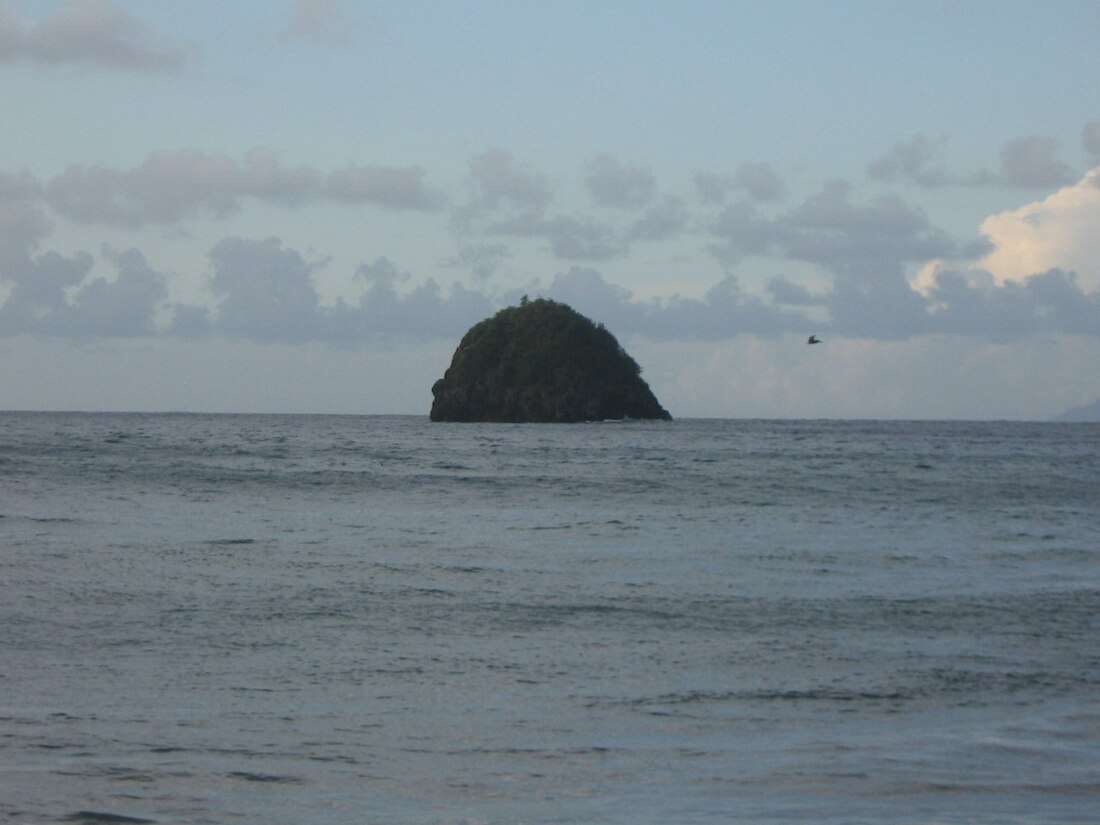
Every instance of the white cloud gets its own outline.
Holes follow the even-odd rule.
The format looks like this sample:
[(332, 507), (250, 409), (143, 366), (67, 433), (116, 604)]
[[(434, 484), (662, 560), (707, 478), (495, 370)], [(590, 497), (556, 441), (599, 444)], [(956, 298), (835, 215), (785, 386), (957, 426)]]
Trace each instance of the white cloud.
[(1021, 281), (1029, 276), (1055, 268), (1076, 271), (1082, 288), (1090, 290), (1100, 289), (1100, 167), (1096, 167), (1075, 184), (1062, 188), (1050, 196), (1015, 209), (990, 216), (982, 223), (981, 230), (993, 242), (994, 250), (980, 262), (980, 266), (991, 273), (998, 285), (1010, 281)]

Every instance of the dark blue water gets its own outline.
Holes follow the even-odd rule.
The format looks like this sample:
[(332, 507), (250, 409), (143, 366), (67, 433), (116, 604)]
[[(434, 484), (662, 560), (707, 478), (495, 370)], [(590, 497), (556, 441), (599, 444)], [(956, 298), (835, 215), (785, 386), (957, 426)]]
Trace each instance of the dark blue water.
[(419, 418), (5, 413), (0, 421), (0, 814), (11, 823), (146, 821), (162, 823), (772, 823), (1095, 823), (1100, 799), (1100, 426), (1085, 424), (717, 421), (552, 426), (431, 424)]

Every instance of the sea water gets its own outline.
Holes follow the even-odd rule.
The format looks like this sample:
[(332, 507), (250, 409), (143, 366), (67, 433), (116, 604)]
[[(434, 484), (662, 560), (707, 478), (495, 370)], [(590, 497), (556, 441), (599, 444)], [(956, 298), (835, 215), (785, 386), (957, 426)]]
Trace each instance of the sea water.
[(563, 425), (431, 424), (422, 418), (3, 413), (0, 420), (0, 814), (5, 822), (328, 823), (1096, 823), (1100, 810), (1100, 426), (1085, 424), (694, 420)]

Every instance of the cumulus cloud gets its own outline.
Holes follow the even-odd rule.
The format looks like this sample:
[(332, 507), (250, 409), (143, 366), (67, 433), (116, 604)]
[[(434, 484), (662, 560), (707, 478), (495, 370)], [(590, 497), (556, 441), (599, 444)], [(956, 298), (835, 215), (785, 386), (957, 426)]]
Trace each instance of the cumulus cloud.
[(684, 229), (688, 221), (688, 214), (681, 199), (667, 194), (661, 201), (651, 207), (629, 227), (625, 235), (628, 240), (658, 241), (673, 237)]
[(447, 292), (434, 279), (430, 278), (405, 293), (399, 293), (393, 279), (376, 279), (353, 306), (342, 301), (330, 313), (333, 332), (357, 343), (376, 340), (418, 340), (460, 336), (474, 323), (492, 312), (493, 305), (483, 293), (455, 282)]
[(121, 170), (97, 165), (73, 165), (49, 181), (44, 189), (48, 204), (60, 215), (75, 221), (133, 228), (148, 224), (162, 224), (209, 216), (221, 218), (237, 213), (246, 197), (291, 208), (319, 198), (349, 203), (363, 203), (387, 209), (429, 211), (442, 207), (442, 196), (426, 184), (422, 167), (348, 166), (325, 175), (308, 166), (285, 167), (277, 154), (267, 149), (257, 148), (246, 153), (240, 160), (225, 154), (208, 155), (191, 150), (154, 152), (137, 169)]
[(467, 209), (477, 212), (507, 208), (525, 211), (540, 211), (551, 201), (553, 194), (546, 176), (531, 169), (529, 165), (519, 163), (509, 151), (499, 148), (491, 148), (469, 159), (467, 182), (472, 194), (472, 200)]
[(946, 138), (931, 140), (922, 133), (918, 133), (906, 142), (897, 142), (890, 152), (870, 164), (867, 168), (867, 175), (873, 179), (895, 182), (908, 180), (927, 187), (934, 187), (960, 183), (964, 181), (949, 173), (937, 156), (946, 142)]
[(779, 305), (800, 306), (821, 305), (829, 310), (829, 329), (851, 335), (890, 339), (919, 333), (924, 327), (925, 299), (911, 287), (906, 277), (908, 268), (933, 258), (954, 259), (966, 257), (968, 250), (930, 223), (926, 215), (895, 196), (881, 197), (862, 204), (851, 201), (849, 185), (832, 181), (819, 192), (788, 211), (769, 216), (745, 202), (730, 205), (714, 220), (710, 231), (723, 242), (714, 249), (719, 259), (730, 266), (748, 256), (768, 256), (812, 264), (832, 278), (832, 288), (816, 297), (781, 279), (772, 281), (770, 292)]
[(733, 175), (724, 175), (712, 172), (697, 172), (694, 176), (696, 191), (700, 199), (705, 203), (718, 205), (725, 203), (729, 195), (736, 193), (744, 193), (751, 201), (762, 202), (778, 200), (786, 194), (786, 185), (782, 178), (770, 164), (761, 161), (746, 163), (740, 166)]
[(1046, 272), (1034, 274), (1022, 283), (1009, 282), (998, 287), (985, 285), (971, 273), (947, 270), (936, 273), (935, 282), (926, 292), (929, 303), (928, 322), (925, 332), (940, 332), (975, 336), (997, 341), (1016, 340), (1036, 332), (1053, 332), (1100, 336), (1100, 291), (1083, 291), (1075, 273), (1053, 268)]
[(1100, 193), (1100, 167), (1091, 171), (1073, 185), (1064, 187), (1044, 199), (1007, 211), (990, 216), (981, 224), (981, 231), (992, 243), (992, 251), (980, 261), (980, 266), (991, 273), (996, 282), (1020, 281), (1032, 274), (1058, 268), (1077, 272), (1082, 283), (1089, 289), (1100, 288)]
[(813, 294), (803, 286), (795, 283), (783, 276), (777, 276), (769, 280), (767, 290), (775, 304), (789, 306), (815, 306), (825, 303), (825, 297)]
[(368, 203), (392, 209), (405, 210), (430, 211), (442, 207), (442, 196), (429, 188), (425, 182), (426, 170), (417, 166), (402, 167), (368, 166), (351, 165), (329, 173), (325, 186), (325, 194), (335, 200), (350, 202)]
[[(28, 172), (0, 173), (0, 272), (6, 301), (0, 309), (0, 331), (90, 337), (97, 335), (223, 336), (261, 342), (322, 342), (346, 346), (393, 339), (411, 340), (457, 335), (500, 304), (487, 279), (511, 254), (500, 236), (541, 241), (552, 258), (574, 264), (551, 282), (548, 292), (627, 332), (662, 340), (713, 340), (745, 333), (765, 337), (805, 331), (882, 340), (937, 334), (972, 335), (996, 340), (1041, 332), (1099, 336), (1100, 226), (1100, 170), (1038, 202), (989, 218), (981, 228), (988, 240), (961, 242), (934, 226), (923, 212), (896, 195), (858, 200), (847, 183), (833, 182), (789, 208), (766, 210), (730, 179), (721, 197), (742, 190), (747, 197), (712, 211), (704, 228), (728, 274), (702, 296), (637, 300), (627, 288), (607, 282), (593, 265), (623, 257), (634, 243), (664, 240), (682, 232), (692, 219), (684, 201), (669, 194), (632, 212), (599, 213), (612, 221), (546, 210), (553, 196), (545, 178), (498, 149), (471, 158), (469, 179), (479, 238), (464, 238), (457, 254), (439, 265), (469, 270), (476, 286), (442, 286), (424, 273), (408, 274), (383, 256), (348, 273), (353, 297), (323, 303), (315, 281), (328, 259), (285, 247), (279, 239), (226, 238), (210, 249), (209, 306), (168, 304), (166, 281), (137, 251), (104, 251), (100, 265), (87, 254), (36, 253), (49, 228), (42, 203), (66, 219), (128, 227), (233, 213), (248, 198), (291, 206), (318, 199), (366, 203), (390, 209), (427, 209), (441, 205), (418, 167), (349, 166), (324, 175), (309, 167), (289, 168), (268, 150), (254, 150), (241, 158), (188, 152), (157, 153), (131, 171), (76, 166), (44, 184)], [(816, 269), (813, 291), (780, 275), (759, 288), (734, 276), (733, 265), (760, 267), (752, 258)], [(899, 165), (907, 176), (930, 167), (919, 150), (913, 162)], [(912, 270), (923, 265), (922, 276), (911, 283)]]
[(620, 208), (638, 208), (646, 205), (653, 197), (656, 187), (655, 179), (650, 169), (631, 163), (625, 163), (607, 154), (600, 154), (589, 163), (584, 180), (585, 185), (592, 199), (601, 206)]
[[(1100, 207), (1100, 190), (1087, 181), (1043, 203), (1042, 217), (1034, 209), (997, 216), (982, 226), (995, 245), (1002, 237), (1017, 244), (1015, 250), (998, 245), (986, 262), (1006, 256), (1019, 268), (1021, 284), (987, 276), (984, 281), (971, 270), (943, 265), (926, 270), (916, 286), (907, 279), (908, 268), (935, 259), (968, 264), (977, 251), (991, 248), (981, 244), (961, 244), (931, 224), (925, 215), (896, 197), (883, 197), (864, 203), (852, 202), (848, 186), (835, 182), (791, 210), (769, 217), (745, 203), (731, 205), (717, 218), (711, 230), (727, 244), (727, 258), (763, 254), (816, 265), (831, 277), (831, 287), (814, 294), (782, 277), (772, 278), (767, 289), (773, 307), (826, 309), (829, 318), (820, 328), (836, 334), (885, 340), (944, 333), (1013, 339), (1040, 331), (1092, 335), (1100, 334), (1100, 303), (1095, 280), (1046, 262), (1037, 254), (1020, 263), (1019, 246), (1037, 250), (1044, 233), (1051, 235), (1047, 248), (1064, 252), (1069, 215), (1081, 249), (1088, 243), (1090, 260), (1100, 260), (1100, 242), (1094, 238)], [(767, 329), (787, 329), (792, 316), (767, 318), (766, 310), (742, 294), (734, 304), (746, 321), (764, 319)], [(1063, 219), (1056, 239), (1048, 218), (1053, 214)]]
[(1058, 159), (1059, 143), (1052, 138), (1033, 136), (1012, 141), (1001, 149), (1001, 171), (1004, 182), (1010, 185), (1034, 188), (1051, 188), (1065, 185), (1071, 182), (1075, 176), (1069, 166)]
[(1100, 121), (1091, 121), (1084, 127), (1082, 135), (1082, 145), (1085, 150), (1100, 162)]
[(136, 169), (124, 171), (101, 166), (73, 165), (46, 185), (47, 201), (56, 212), (78, 222), (134, 227), (149, 223), (167, 223), (208, 214), (221, 218), (239, 211), (242, 197), (252, 197), (291, 206), (299, 204), (315, 194), (319, 175), (309, 168), (285, 169), (270, 150), (256, 149), (246, 154), (241, 162), (227, 155), (207, 155), (189, 150), (153, 153)]
[(327, 45), (349, 45), (370, 28), (373, 21), (369, 18), (355, 13), (356, 4), (345, 0), (296, 0), (291, 7), (289, 19), (282, 36), (284, 40)]
[(28, 172), (23, 171), (16, 174), (0, 173), (0, 279), (3, 279), (5, 271), (22, 260), (30, 249), (49, 232), (50, 225), (38, 204), (42, 189), (40, 182)]
[(566, 260), (605, 260), (623, 254), (626, 249), (611, 226), (595, 220), (564, 215), (559, 215), (545, 223), (544, 235), (550, 241), (552, 252), (556, 258)]
[(626, 288), (609, 283), (596, 268), (575, 265), (556, 275), (545, 292), (546, 296), (568, 304), (589, 317), (603, 323), (616, 332), (632, 332), (638, 329), (645, 308), (633, 301), (632, 294)]
[(4, 267), (4, 278), (13, 285), (8, 300), (0, 309), (0, 330), (7, 334), (23, 333), (77, 338), (149, 336), (155, 332), (155, 312), (168, 294), (165, 276), (151, 269), (140, 252), (132, 249), (121, 253), (107, 250), (105, 256), (115, 267), (117, 274), (111, 281), (102, 277), (86, 280), (94, 265), (93, 257), (83, 252), (67, 257), (51, 252), (33, 258), (27, 257), (18, 265)]
[(64, 321), (67, 334), (83, 337), (130, 337), (151, 335), (156, 331), (155, 314), (158, 307), (168, 296), (166, 278), (151, 268), (142, 253), (135, 249), (118, 252), (108, 249), (105, 254), (117, 270), (117, 276), (112, 280), (97, 278), (86, 284), (75, 294), (71, 303), (71, 317)]
[(580, 311), (604, 322), (615, 332), (642, 335), (653, 340), (716, 340), (744, 333), (758, 334), (770, 337), (787, 331), (806, 329), (806, 318), (800, 314), (779, 309), (743, 291), (733, 276), (727, 276), (716, 284), (701, 298), (670, 297), (642, 302), (635, 301), (628, 290), (607, 282), (596, 269), (575, 266), (555, 278), (546, 291), (546, 296), (569, 303)]
[(1059, 142), (1049, 137), (1032, 136), (1014, 140), (1004, 145), (1000, 151), (1000, 167), (996, 173), (983, 170), (966, 176), (950, 172), (939, 158), (948, 140), (944, 137), (932, 140), (920, 132), (906, 142), (898, 142), (889, 153), (869, 164), (866, 171), (870, 178), (892, 183), (907, 182), (930, 188), (949, 186), (974, 187), (996, 185), (1030, 188), (1050, 188), (1064, 185), (1070, 182), (1074, 176), (1071, 168), (1058, 158), (1060, 147)]
[(490, 311), (491, 304), (484, 294), (456, 283), (446, 291), (431, 278), (401, 293), (397, 286), (411, 279), (385, 256), (359, 266), (354, 277), (365, 286), (357, 301), (338, 300), (334, 306), (321, 305), (314, 283), (314, 273), (323, 264), (308, 261), (296, 250), (284, 247), (277, 237), (259, 241), (234, 237), (224, 239), (211, 250), (212, 274), (209, 286), (221, 298), (210, 332), (262, 342), (296, 343), (314, 341), (343, 346), (355, 346), (375, 341), (431, 339), (459, 334)]
[(491, 277), (502, 262), (512, 256), (508, 248), (505, 244), (473, 243), (463, 247), (456, 256), (441, 261), (442, 266), (467, 267), (476, 280), (484, 282)]
[(934, 257), (952, 257), (960, 253), (958, 246), (946, 233), (932, 226), (925, 214), (893, 196), (881, 197), (865, 204), (851, 203), (849, 185), (836, 181), (828, 184), (820, 191), (789, 211), (770, 217), (745, 202), (730, 205), (712, 223), (711, 232), (727, 244), (723, 256), (726, 260), (767, 253), (820, 265), (842, 275), (900, 274), (903, 266), (911, 262), (922, 262)]
[(0, 6), (0, 63), (28, 62), (44, 65), (82, 65), (141, 72), (169, 72), (178, 70), (184, 65), (187, 54), (186, 50), (165, 36), (154, 31), (125, 11), (104, 0), (71, 0), (52, 16), (36, 21), (25, 20), (7, 5)]
[(546, 241), (553, 256), (559, 260), (580, 261), (597, 261), (606, 260), (624, 254), (628, 247), (614, 227), (609, 224), (587, 217), (577, 217), (563, 214), (548, 218), (535, 214), (525, 214), (492, 225), (487, 230), (494, 234), (542, 239)]
[(41, 194), (42, 187), (39, 181), (25, 169), (18, 173), (8, 173), (0, 172), (0, 203), (23, 202), (35, 199)]
[(217, 329), (226, 334), (261, 341), (285, 341), (298, 342), (312, 339), (316, 333), (316, 318), (320, 301), (311, 274), (318, 264), (306, 262), (298, 251), (284, 248), (279, 238), (271, 238), (261, 241), (233, 237), (222, 240), (211, 249), (210, 256), (213, 271), (209, 281), (210, 289), (220, 298), (217, 310)]
[(786, 186), (782, 179), (769, 163), (762, 162), (743, 164), (736, 172), (732, 179), (733, 188), (745, 191), (753, 201), (772, 201), (783, 197), (786, 191)]

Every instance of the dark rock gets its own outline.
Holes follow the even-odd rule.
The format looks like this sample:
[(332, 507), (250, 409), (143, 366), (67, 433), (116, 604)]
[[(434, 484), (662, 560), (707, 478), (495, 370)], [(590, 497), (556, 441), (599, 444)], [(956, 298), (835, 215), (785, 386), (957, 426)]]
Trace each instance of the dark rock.
[(640, 367), (622, 348), (612, 334), (564, 304), (544, 299), (529, 301), (525, 298), (518, 307), (507, 308), (471, 328), (461, 341), (443, 378), (434, 383), (431, 421), (534, 422), (566, 423), (615, 419), (671, 419), (640, 375)]

